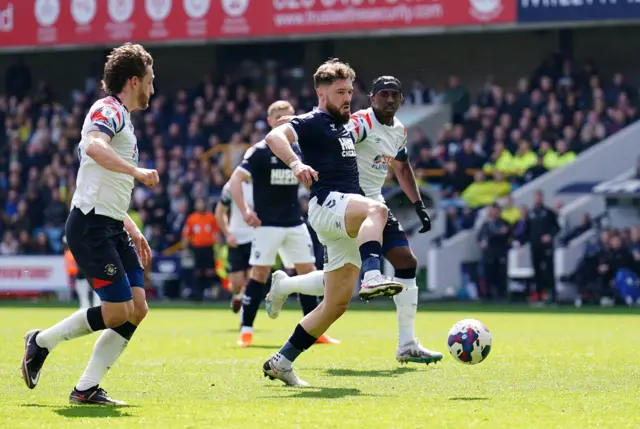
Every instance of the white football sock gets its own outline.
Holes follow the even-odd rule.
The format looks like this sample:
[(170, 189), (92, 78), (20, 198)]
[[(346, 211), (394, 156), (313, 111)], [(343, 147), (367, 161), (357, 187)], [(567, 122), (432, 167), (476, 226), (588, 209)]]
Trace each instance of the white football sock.
[(405, 279), (395, 278), (394, 280), (407, 288), (407, 289), (393, 297), (397, 310), (397, 315), (399, 335), (399, 345), (403, 345), (415, 340), (415, 334), (414, 327), (417, 310), (418, 296), (418, 290), (415, 278), (411, 279)]
[(47, 329), (40, 332), (36, 337), (36, 343), (41, 347), (43, 347), (51, 351), (62, 341), (74, 339), (92, 333), (93, 331), (90, 326), (87, 319), (87, 310), (79, 310), (59, 323)]
[(279, 370), (286, 370), (291, 369), (293, 362), (292, 362), (281, 354), (280, 352), (276, 353), (272, 358), (272, 362), (275, 367)]
[(324, 271), (317, 270), (310, 273), (286, 278), (282, 280), (278, 283), (278, 289), (287, 296), (293, 293), (300, 293), (312, 296), (320, 296), (324, 295)]
[(78, 296), (80, 308), (83, 309), (88, 309), (91, 305), (89, 300), (90, 288), (89, 281), (86, 279), (75, 279), (75, 286), (76, 292)]
[(106, 329), (101, 334), (95, 344), (91, 358), (75, 389), (82, 391), (86, 390), (99, 384), (106, 373), (112, 366), (125, 349), (129, 341), (112, 329)]
[(95, 291), (92, 291), (91, 295), (93, 300), (93, 306), (96, 307), (101, 305), (102, 303), (102, 301), (99, 296)]

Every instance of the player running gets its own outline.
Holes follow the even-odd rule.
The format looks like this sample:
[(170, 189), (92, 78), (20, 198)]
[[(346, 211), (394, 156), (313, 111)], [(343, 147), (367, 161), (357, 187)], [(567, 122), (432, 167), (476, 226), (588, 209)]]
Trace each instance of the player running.
[[(403, 100), (400, 80), (390, 76), (381, 76), (373, 81), (370, 97), (372, 107), (357, 112), (351, 117), (350, 126), (355, 139), (360, 183), (367, 197), (385, 204), (382, 194), (382, 187), (389, 168), (392, 164), (401, 188), (412, 202), (423, 226), (419, 232), (423, 233), (431, 230), (431, 221), (420, 195), (411, 166), (408, 162), (406, 129), (395, 115)], [(406, 290), (393, 297), (397, 308), (397, 314), (399, 337), (396, 359), (400, 362), (430, 363), (440, 361), (443, 357), (441, 353), (429, 350), (423, 347), (415, 336), (414, 329), (418, 300), (418, 290), (416, 282), (417, 260), (410, 247), (405, 233), (394, 215), (390, 212), (383, 233), (382, 254), (395, 268), (395, 281), (405, 286)], [(324, 292), (323, 274), (320, 270), (306, 275), (289, 278), (283, 271), (278, 271), (273, 274), (272, 287), (266, 299), (267, 314), (273, 319), (277, 318), (288, 295), (295, 292), (321, 296)]]
[[(221, 196), (215, 210), (216, 218), (228, 245), (228, 273), (230, 284), (230, 290), (232, 294), (231, 307), (234, 313), (238, 313), (242, 306), (242, 300), (244, 289), (249, 277), (251, 248), (251, 243), (253, 236), (253, 228), (246, 223), (238, 206), (234, 203), (229, 190), (228, 182), (223, 188)], [(249, 182), (243, 182), (242, 187), (245, 204), (247, 208), (253, 211), (253, 188)]]
[[(286, 385), (305, 386), (309, 384), (296, 376), (292, 363), (306, 350), (343, 314), (348, 306), (361, 266), (364, 272), (361, 295), (368, 297), (395, 295), (403, 290), (404, 286), (381, 274), (382, 233), (388, 218), (388, 209), (384, 204), (363, 196), (360, 188), (354, 140), (346, 126), (351, 116), (350, 108), (355, 73), (350, 66), (335, 59), (322, 64), (314, 75), (314, 85), (319, 99), (317, 110), (294, 118), (289, 123), (279, 126), (268, 134), (266, 141), (273, 152), (288, 165), (299, 180), (311, 188), (309, 207), (309, 220), (320, 241), (326, 248), (324, 270), (324, 300), (315, 310), (303, 318), (281, 350), (265, 362), (262, 369), (266, 377), (283, 381)], [(299, 159), (292, 146), (295, 141), (299, 142), (304, 162)]]
[[(251, 346), (253, 342), (253, 324), (260, 304), (265, 295), (267, 281), (271, 273), (271, 268), (276, 262), (276, 257), (279, 252), (285, 261), (293, 265), (298, 274), (306, 274), (315, 270), (315, 258), (312, 241), (308, 230), (302, 218), (298, 197), (299, 181), (293, 173), (271, 150), (265, 142), (258, 142), (247, 151), (242, 162), (233, 173), (228, 183), (230, 194), (247, 224), (254, 228), (250, 260), (251, 269), (242, 304), (242, 325), (238, 345), (244, 347)], [(269, 124), (275, 127), (287, 121), (294, 112), (292, 105), (286, 101), (278, 101), (269, 106), (267, 114)], [(253, 189), (254, 211), (246, 205), (242, 183), (252, 181)]]
[(80, 166), (65, 233), (69, 247), (79, 267), (89, 277), (91, 285), (103, 302), (101, 306), (80, 310), (46, 330), (35, 329), (26, 333), (24, 355), (21, 367), (24, 380), (30, 389), (36, 388), (44, 361), (59, 343), (103, 330), (95, 344), (92, 356), (85, 371), (69, 396), (70, 403), (121, 405), (125, 403), (110, 398), (99, 384), (106, 372), (114, 365), (148, 311), (143, 281), (143, 266), (148, 266), (151, 259), (151, 251), (146, 240), (133, 221), (127, 214), (135, 179), (152, 188), (160, 181), (157, 171), (137, 167), (138, 157), (137, 142), (129, 113), (134, 110), (145, 110), (153, 93), (153, 58), (141, 45), (127, 43), (112, 50), (104, 67), (103, 88), (108, 96), (94, 103), (84, 121), (79, 148)]

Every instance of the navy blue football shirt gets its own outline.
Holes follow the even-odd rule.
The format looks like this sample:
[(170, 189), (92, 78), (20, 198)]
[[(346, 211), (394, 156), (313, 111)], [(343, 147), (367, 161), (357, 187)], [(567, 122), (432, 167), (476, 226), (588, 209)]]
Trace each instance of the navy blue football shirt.
[(316, 197), (321, 206), (330, 192), (336, 191), (349, 194), (362, 194), (360, 186), (355, 147), (353, 137), (344, 124), (337, 121), (328, 113), (317, 109), (306, 114), (294, 118), (287, 124), (297, 136), (304, 163), (310, 166), (319, 173), (318, 181), (313, 182), (310, 194), (311, 198)]
[[(292, 170), (274, 154), (265, 142), (261, 141), (248, 149), (239, 167), (252, 176), (254, 207), (254, 211), (260, 220), (262, 226), (289, 227), (301, 225), (303, 222), (298, 197), (299, 183)], [(299, 157), (300, 149), (295, 144), (291, 146)]]

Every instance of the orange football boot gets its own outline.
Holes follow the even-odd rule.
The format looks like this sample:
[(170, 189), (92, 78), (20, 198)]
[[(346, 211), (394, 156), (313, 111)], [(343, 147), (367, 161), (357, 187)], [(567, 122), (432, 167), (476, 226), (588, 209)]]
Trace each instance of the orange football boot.
[(246, 333), (241, 333), (237, 343), (240, 347), (249, 347), (252, 345), (253, 339), (253, 333), (249, 332), (244, 332)]
[(340, 344), (340, 341), (329, 336), (325, 334), (323, 334), (316, 340), (316, 344)]

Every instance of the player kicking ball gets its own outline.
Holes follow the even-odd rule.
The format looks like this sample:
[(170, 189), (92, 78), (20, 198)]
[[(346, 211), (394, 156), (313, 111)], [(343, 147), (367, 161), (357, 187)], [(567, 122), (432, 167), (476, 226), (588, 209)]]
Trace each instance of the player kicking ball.
[(96, 342), (88, 366), (69, 396), (69, 401), (74, 404), (121, 405), (125, 403), (110, 398), (99, 384), (104, 376), (122, 353), (148, 311), (145, 294), (143, 266), (148, 266), (151, 259), (151, 251), (146, 240), (133, 221), (127, 214), (135, 179), (150, 187), (156, 186), (160, 180), (157, 171), (137, 167), (138, 157), (137, 142), (129, 113), (134, 110), (145, 110), (153, 93), (153, 58), (142, 46), (128, 43), (112, 50), (104, 67), (103, 89), (110, 95), (94, 103), (84, 121), (79, 148), (80, 164), (71, 211), (66, 223), (65, 233), (68, 245), (79, 267), (89, 279), (92, 287), (102, 300), (102, 305), (78, 311), (57, 324), (45, 330), (35, 329), (26, 334), (24, 355), (21, 367), (24, 381), (31, 390), (37, 386), (45, 359), (60, 342), (81, 337), (97, 331), (103, 331)]
[[(370, 96), (372, 108), (359, 111), (352, 115), (349, 126), (356, 142), (355, 146), (361, 187), (367, 197), (384, 204), (385, 200), (382, 196), (382, 187), (389, 168), (392, 164), (401, 188), (412, 202), (423, 225), (420, 234), (431, 230), (431, 221), (421, 198), (412, 169), (408, 161), (406, 128), (395, 116), (403, 100), (400, 80), (390, 76), (382, 76), (374, 80)], [(395, 269), (395, 276), (394, 280), (406, 287), (405, 291), (393, 297), (397, 310), (399, 340), (396, 356), (398, 362), (430, 363), (442, 360), (442, 354), (423, 347), (415, 336), (414, 328), (418, 299), (418, 290), (416, 282), (417, 260), (410, 247), (405, 233), (396, 218), (390, 212), (383, 232), (382, 253)], [(306, 275), (289, 278), (283, 271), (276, 271), (273, 276), (271, 289), (266, 299), (267, 314), (273, 319), (278, 317), (288, 295), (294, 292), (319, 296), (323, 294), (325, 289), (322, 271), (316, 271)]]
[[(306, 382), (298, 378), (292, 363), (319, 338), (347, 310), (361, 267), (364, 272), (361, 295), (369, 297), (382, 296), (393, 296), (403, 291), (406, 287), (381, 273), (382, 235), (388, 219), (388, 209), (384, 204), (364, 196), (360, 186), (354, 139), (347, 127), (351, 114), (350, 108), (355, 73), (350, 66), (335, 59), (322, 64), (314, 75), (314, 84), (318, 98), (318, 108), (272, 130), (266, 137), (266, 142), (276, 156), (291, 168), (296, 178), (310, 188), (309, 221), (325, 248), (324, 281), (324, 299), (317, 308), (302, 319), (289, 339), (280, 350), (263, 364), (263, 374), (292, 386), (308, 386)], [(304, 162), (299, 159), (291, 145), (298, 141)]]

